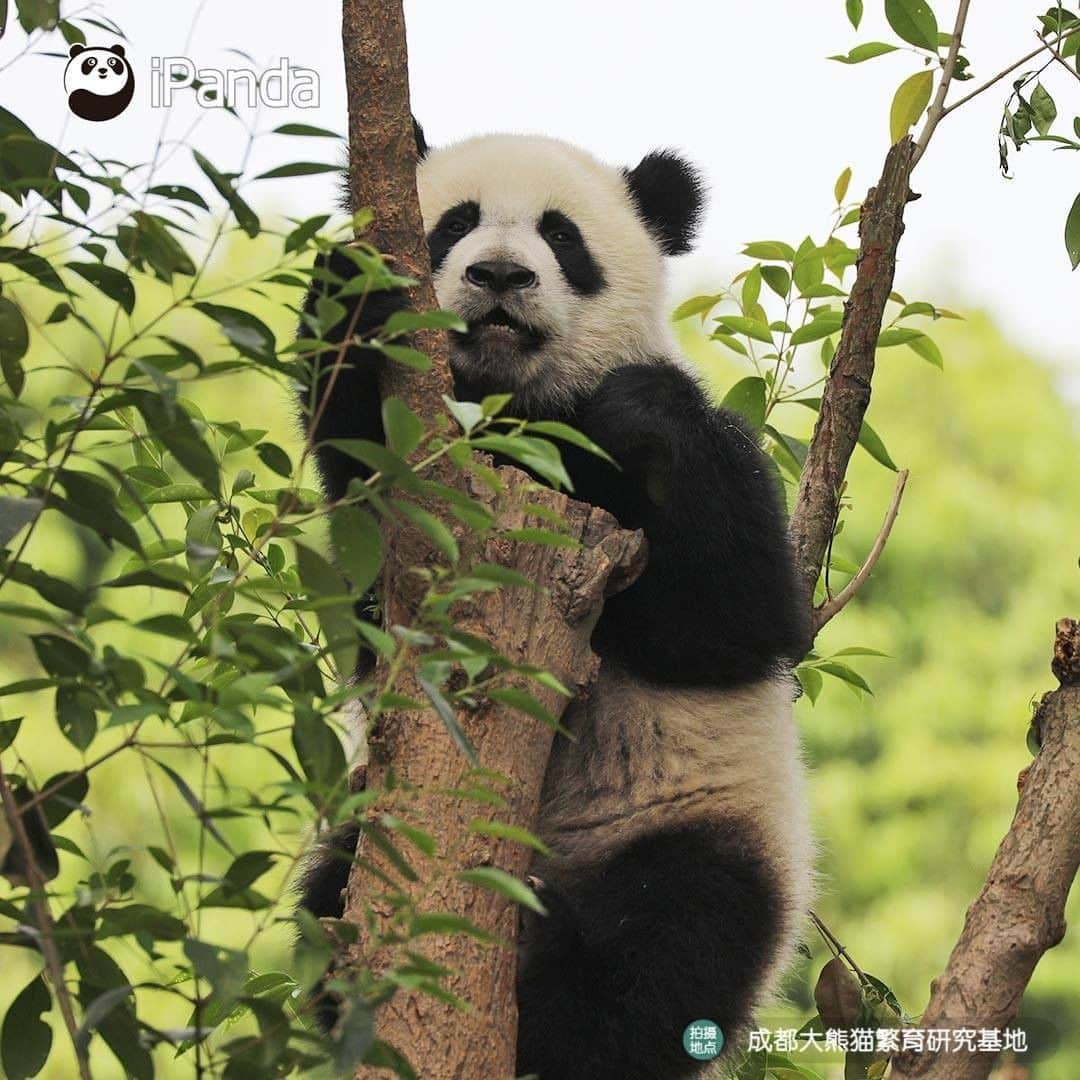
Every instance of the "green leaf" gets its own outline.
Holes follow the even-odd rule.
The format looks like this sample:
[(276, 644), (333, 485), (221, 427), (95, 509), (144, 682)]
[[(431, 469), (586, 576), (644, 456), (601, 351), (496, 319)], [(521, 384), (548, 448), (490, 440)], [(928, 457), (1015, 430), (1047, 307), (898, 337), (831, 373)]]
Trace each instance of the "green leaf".
[(232, 210), (240, 226), (249, 237), (254, 238), (259, 235), (260, 225), (258, 217), (237, 192), (231, 180), (219, 171), (197, 150), (193, 150), (193, 155), (199, 167), (208, 178), (217, 191), (226, 201)]
[(274, 129), (272, 133), (277, 134), (308, 137), (322, 137), (340, 139), (340, 135), (335, 132), (326, 129), (299, 123), (287, 123)]
[(546, 421), (542, 420), (529, 422), (526, 427), (527, 431), (563, 440), (587, 451), (607, 461), (613, 460), (606, 451), (577, 429), (558, 421)]
[(794, 260), (795, 250), (789, 245), (780, 241), (761, 241), (748, 243), (741, 253), (751, 258), (769, 261), (777, 261), (790, 262)]
[(60, 8), (59, 0), (16, 0), (20, 24), (27, 33), (37, 29), (49, 30), (57, 26), (59, 20)]
[(23, 718), (19, 717), (10, 720), (0, 721), (0, 751), (8, 749), (13, 743), (21, 726)]
[(183, 799), (195, 814), (197, 819), (210, 835), (230, 854), (234, 854), (233, 850), (210, 817), (202, 803), (186, 781), (171, 767), (147, 754), (148, 759), (152, 761), (162, 769), (172, 782)]
[(0, 547), (4, 547), (27, 525), (35, 520), (43, 508), (43, 503), (39, 498), (0, 497)]
[(18, 398), (22, 391), (25, 379), (24, 371), (20, 362), (27, 352), (29, 345), (29, 333), (25, 319), (19, 307), (6, 297), (0, 295), (0, 369), (13, 397)]
[(899, 471), (897, 466), (893, 461), (881, 439), (865, 420), (861, 426), (858, 441), (875, 460), (894, 472)]
[(480, 761), (475, 749), (462, 728), (452, 708), (438, 688), (421, 676), (417, 676), (417, 681), (432, 704), (454, 742), (474, 768), (480, 767)]
[(892, 328), (883, 331), (879, 334), (876, 346), (878, 348), (885, 348), (907, 343), (921, 336), (921, 332), (913, 328)]
[(743, 335), (770, 345), (774, 344), (769, 326), (759, 320), (743, 316), (726, 315), (718, 317), (717, 322), (731, 332)]
[(921, 333), (917, 338), (908, 341), (907, 345), (921, 357), (939, 369), (943, 369), (943, 357), (937, 344), (928, 336)]
[(862, 18), (864, 9), (863, 0), (846, 0), (846, 8), (847, 16), (853, 28), (858, 29)]
[(782, 266), (764, 265), (758, 268), (762, 279), (781, 299), (786, 299), (790, 287), (791, 279), (789, 272)]
[(453, 312), (441, 310), (419, 312), (400, 310), (392, 313), (384, 325), (382, 333), (386, 336), (396, 336), (424, 329), (466, 331), (467, 325), (459, 315)]
[(152, 391), (130, 390), (126, 393), (143, 417), (150, 435), (161, 442), (172, 454), (179, 464), (216, 496), (220, 496), (220, 471), (217, 459), (197, 431), (193, 422), (178, 401), (170, 400)]
[(474, 869), (462, 871), (457, 874), (458, 879), (501, 894), (517, 903), (543, 915), (547, 914), (546, 909), (534, 892), (523, 882), (502, 870), (494, 867), (481, 867)]
[(52, 1043), (52, 1030), (40, 1017), (52, 1007), (50, 991), (42, 975), (38, 975), (18, 993), (6, 1013), (0, 1033), (0, 1057), (7, 1080), (21, 1080), (38, 1075), (48, 1058)]
[(848, 190), (852, 174), (852, 169), (848, 167), (841, 172), (834, 185), (834, 194), (836, 202), (838, 206), (842, 204)]
[[(868, 423), (863, 420), (857, 442), (880, 463), (894, 472), (899, 471), (888, 452), (881, 439)], [(820, 410), (820, 398), (799, 398), (793, 399), (793, 403), (802, 405), (816, 412)]]
[[(328, 790), (341, 783), (348, 769), (341, 741), (322, 716), (315, 712), (301, 709), (296, 712), (292, 733), (292, 743), (302, 770), (309, 781), (321, 788)], [(309, 797), (322, 814), (326, 812), (325, 797), (316, 790)]]
[(760, 430), (764, 424), (767, 392), (764, 380), (756, 376), (742, 378), (732, 386), (722, 400), (723, 406), (742, 415), (755, 429)]
[(1075, 270), (1080, 263), (1080, 195), (1078, 195), (1072, 206), (1067, 218), (1065, 229), (1065, 243), (1072, 269)]
[(340, 678), (348, 678), (355, 669), (358, 647), (352, 612), (352, 607), (345, 582), (338, 573), (323, 557), (307, 546), (296, 542), (297, 567), (301, 580), (312, 601), (334, 596), (341, 599), (335, 603), (320, 603), (317, 607), (317, 616), (325, 637), (327, 646), (334, 658)]
[(478, 834), (509, 840), (513, 842), (533, 849), (544, 855), (551, 855), (550, 849), (540, 839), (524, 828), (501, 822), (480, 818), (472, 820), (469, 826), (469, 831)]
[(859, 674), (846, 665), (830, 661), (823, 661), (816, 665), (817, 669), (825, 672), (873, 696), (871, 688)]
[(704, 315), (723, 299), (723, 294), (705, 295), (693, 297), (685, 301), (674, 310), (671, 317), (673, 321), (679, 321), (694, 315)]
[(262, 321), (248, 312), (235, 308), (207, 303), (195, 303), (194, 307), (217, 323), (231, 344), (243, 355), (258, 362), (272, 365), (276, 364), (276, 348), (274, 334)]
[(255, 447), (255, 451), (261, 462), (278, 475), (287, 479), (292, 477), (292, 463), (286, 451), (276, 444), (271, 442), (262, 442)]
[(133, 312), (136, 299), (135, 289), (129, 275), (115, 268), (100, 263), (88, 262), (73, 262), (65, 264), (65, 268), (74, 272), (117, 303), (129, 316)]
[(930, 69), (909, 77), (898, 88), (893, 100), (890, 113), (890, 138), (894, 144), (904, 137), (919, 118), (929, 103), (933, 87), (933, 74)]
[(825, 338), (838, 331), (842, 327), (843, 315), (839, 312), (826, 312), (819, 316), (810, 323), (795, 330), (790, 339), (790, 346), (797, 346)]
[(304, 162), (293, 162), (270, 170), (255, 177), (255, 180), (283, 178), (319, 174), (329, 172), (341, 172), (341, 166), (332, 164)]
[(916, 46), (936, 53), (938, 48), (938, 25), (935, 15), (926, 0), (885, 0), (885, 14), (892, 29), (905, 41)]
[(79, 1052), (85, 1052), (93, 1033), (113, 1010), (118, 1005), (133, 993), (133, 987), (128, 984), (123, 984), (105, 990), (95, 997), (85, 1009), (83, 1020), (74, 1037), (74, 1043)]
[(1036, 84), (1030, 99), (1034, 126), (1040, 135), (1046, 135), (1057, 116), (1057, 108), (1053, 98), (1040, 83)]
[(792, 269), (793, 279), (801, 295), (805, 295), (807, 291), (821, 284), (824, 276), (824, 259), (811, 237), (807, 236), (800, 245), (797, 251)]
[(407, 458), (419, 445), (423, 437), (425, 428), (422, 420), (398, 397), (392, 396), (384, 400), (382, 406), (382, 418), (388, 446), (401, 457)]
[(420, 530), (435, 547), (449, 560), (456, 563), (459, 558), (459, 549), (453, 534), (441, 520), (420, 506), (400, 500), (393, 500), (394, 508)]
[(215, 503), (197, 510), (189, 517), (185, 531), (185, 548), (186, 560), (190, 573), (197, 578), (205, 577), (215, 565), (223, 546), (223, 537), (217, 522), (218, 508)]
[(899, 47), (881, 42), (869, 42), (854, 46), (847, 55), (839, 54), (827, 58), (847, 65), (856, 64), (896, 51)]
[(131, 216), (135, 226), (118, 226), (116, 240), (118, 250), (137, 268), (142, 269), (144, 263), (148, 264), (155, 275), (167, 283), (171, 283), (174, 273), (193, 277), (197, 271), (190, 257), (169, 230), (169, 222), (158, 216), (141, 211), (134, 211)]
[(806, 665), (799, 665), (795, 671), (796, 677), (810, 701), (815, 704), (823, 685), (822, 675), (813, 668)]
[(147, 190), (149, 195), (161, 195), (171, 201), (180, 201), (194, 205), (203, 210), (209, 211), (209, 206), (199, 193), (187, 186), (174, 184), (155, 185)]
[(337, 560), (354, 594), (364, 593), (379, 574), (383, 559), (382, 538), (378, 524), (370, 514), (356, 506), (340, 506), (330, 514), (330, 532)]

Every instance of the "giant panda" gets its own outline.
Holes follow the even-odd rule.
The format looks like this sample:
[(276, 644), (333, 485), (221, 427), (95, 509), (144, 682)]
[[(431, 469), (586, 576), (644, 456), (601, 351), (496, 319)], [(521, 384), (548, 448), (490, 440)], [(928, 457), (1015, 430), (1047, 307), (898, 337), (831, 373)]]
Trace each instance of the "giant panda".
[[(512, 393), (506, 415), (571, 423), (608, 451), (619, 467), (569, 445), (563, 455), (576, 497), (608, 509), (627, 528), (645, 530), (648, 564), (636, 584), (607, 600), (591, 640), (602, 666), (588, 700), (571, 703), (562, 721), (573, 737), (557, 737), (547, 770), (537, 831), (553, 854), (535, 861), (531, 878), (549, 915), (527, 917), (518, 948), (519, 1074), (538, 1074), (541, 1080), (677, 1080), (707, 1067), (684, 1051), (683, 1031), (697, 1019), (717, 1021), (731, 1046), (791, 960), (811, 890), (812, 850), (799, 745), (792, 717), (792, 664), (808, 647), (808, 627), (787, 538), (782, 493), (754, 432), (738, 415), (714, 404), (678, 352), (669, 327), (664, 258), (689, 251), (702, 210), (703, 186), (695, 169), (671, 151), (651, 152), (632, 170), (609, 167), (582, 150), (552, 138), (496, 133), (429, 150), (418, 130), (417, 186), (439, 304), (460, 314), (468, 330), (451, 335), (451, 365), (458, 399)], [(324, 444), (331, 438), (383, 439), (376, 377), (379, 354), (353, 343), (314, 430), (326, 496), (338, 499), (362, 466)], [(339, 917), (357, 831), (349, 828), (323, 842), (304, 879), (303, 903), (314, 915)], [(406, 302), (398, 293), (370, 293), (328, 336), (340, 343), (352, 318), (361, 341)], [(329, 281), (351, 277), (349, 259), (338, 256), (312, 288), (308, 312)], [(320, 401), (321, 374), (311, 371), (304, 399)]]

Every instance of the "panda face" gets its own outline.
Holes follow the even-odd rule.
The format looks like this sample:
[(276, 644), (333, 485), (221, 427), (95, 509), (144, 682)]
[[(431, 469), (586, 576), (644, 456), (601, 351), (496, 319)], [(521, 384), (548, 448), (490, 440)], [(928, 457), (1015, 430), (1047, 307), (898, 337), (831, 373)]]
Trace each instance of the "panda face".
[(663, 254), (673, 249), (648, 217), (631, 173), (606, 166), (582, 151), (553, 138), (491, 134), (431, 152), (418, 166), (418, 188), (440, 306), (457, 312), (468, 324), (468, 332), (452, 335), (451, 361), (456, 376), (478, 393), (513, 392), (521, 404), (569, 401), (592, 388), (610, 368), (625, 362), (671, 353), (671, 344), (666, 315)]
[(64, 86), (69, 96), (69, 106), (78, 117), (94, 121), (111, 119), (119, 115), (131, 101), (134, 90), (134, 75), (121, 44), (107, 48), (89, 48), (77, 43), (71, 46), (70, 57), (64, 76)]

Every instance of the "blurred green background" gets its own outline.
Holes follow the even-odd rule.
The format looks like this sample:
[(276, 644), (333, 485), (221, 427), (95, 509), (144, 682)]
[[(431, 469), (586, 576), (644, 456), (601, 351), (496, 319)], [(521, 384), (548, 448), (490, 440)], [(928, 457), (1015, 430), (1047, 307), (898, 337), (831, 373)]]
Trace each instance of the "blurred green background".
[[(941, 373), (903, 347), (881, 351), (869, 419), (911, 479), (891, 541), (869, 584), (822, 635), (821, 652), (856, 645), (879, 649), (890, 657), (854, 661), (875, 692), (860, 698), (832, 679), (814, 708), (804, 697), (798, 707), (811, 775), (820, 875), (816, 910), (864, 969), (889, 983), (910, 1013), (924, 1007), (931, 978), (941, 970), (1015, 806), (1017, 773), (1030, 760), (1024, 741), (1033, 702), (1054, 685), (1049, 666), (1055, 619), (1080, 613), (1077, 551), (1080, 526), (1078, 409), (1060, 393), (1064, 377), (1002, 337), (987, 314), (971, 313), (968, 320), (929, 327), (946, 355)], [(1038, 1080), (1071, 1080), (1080, 1075), (1080, 939), (1075, 933), (1042, 960), (1024, 1001), (1024, 1016), (1033, 1019), (1030, 1075)], [(115, 845), (163, 843), (154, 792), (126, 754), (102, 767), (87, 817), (71, 816), (61, 830), (101, 863)], [(270, 430), (273, 439), (291, 451), (299, 445), (288, 389), (256, 374), (244, 373), (197, 384), (191, 396), (207, 414)], [(852, 508), (836, 550), (857, 563), (869, 549), (891, 496), (895, 476), (859, 450), (848, 477)], [(20, 746), (40, 777), (78, 764), (79, 756), (57, 731), (49, 695), (0, 698), (0, 718), (25, 714), (33, 725), (32, 740), (23, 729)], [(47, 515), (33, 541), (29, 559), (52, 573), (85, 579), (102, 553), (83, 544), (56, 515)], [(678, 327), (683, 344), (719, 395), (748, 370), (687, 320)], [(827, 954), (809, 927), (806, 940), (813, 953), (790, 979), (791, 1007), (763, 1015), (766, 1026), (798, 1026), (813, 1012), (810, 988)], [(231, 748), (217, 757), (235, 791), (259, 791), (282, 775), (262, 752)], [(276, 244), (232, 241), (210, 276), (221, 284), (238, 280), (275, 261)], [(57, 355), (38, 338), (28, 362), (28, 393), (40, 404), (79, 387), (65, 372), (42, 373)], [(5, 683), (36, 672), (24, 624), (0, 623), (0, 677)], [(193, 866), (199, 828), (174, 791), (157, 784), (176, 851)], [(261, 916), (228, 910), (206, 912), (202, 936), (224, 942), (246, 941)], [(163, 328), (212, 357), (226, 354), (209, 321), (184, 313)], [(286, 306), (238, 292), (219, 299), (252, 309), (287, 342), (295, 322)], [(271, 924), (252, 950), (261, 970), (287, 966), (289, 929)], [(37, 967), (6, 949), (0, 1013)], [(111, 640), (119, 648), (167, 659), (172, 648), (122, 628)], [(141, 883), (168, 903), (169, 884), (143, 851), (133, 853)], [(228, 823), (235, 845), (266, 846), (266, 826), (251, 820)], [(789, 405), (773, 418), (783, 430), (806, 437), (812, 415)], [(86, 340), (66, 323), (49, 329), (52, 346), (68, 356)], [(128, 591), (111, 603), (145, 603), (148, 615), (173, 603), (146, 590)], [(161, 1076), (190, 1076), (191, 1064), (157, 1051)], [(95, 1040), (95, 1076), (120, 1076), (115, 1059)], [(152, 962), (129, 941), (121, 960), (131, 977)], [(150, 314), (168, 293), (147, 282), (137, 314)], [(70, 1076), (70, 1053), (60, 1046), (43, 1076)], [(176, 1011), (158, 995), (139, 1002), (153, 1021)], [(40, 316), (47, 316), (51, 301), (28, 290), (20, 298)], [(80, 875), (76, 860), (64, 857), (60, 887), (72, 886)], [(298, 815), (295, 834), (276, 838), (299, 848), (305, 821)], [(209, 780), (221, 802), (230, 797), (219, 776)], [(296, 305), (297, 295), (278, 288), (277, 298)], [(259, 728), (275, 727), (274, 715), (259, 715)], [(287, 731), (274, 744), (290, 755)]]

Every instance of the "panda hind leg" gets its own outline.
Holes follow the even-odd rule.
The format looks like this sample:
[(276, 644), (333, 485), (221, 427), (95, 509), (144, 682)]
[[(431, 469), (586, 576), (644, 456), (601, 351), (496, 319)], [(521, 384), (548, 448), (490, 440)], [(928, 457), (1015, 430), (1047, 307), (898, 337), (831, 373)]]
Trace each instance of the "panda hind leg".
[(657, 831), (641, 836), (588, 871), (562, 874), (539, 868), (541, 897), (550, 914), (530, 917), (523, 931), (518, 978), (519, 1030), (517, 1075), (536, 1074), (543, 1080), (676, 1080), (697, 1075), (704, 1066), (683, 1051), (684, 1028), (694, 1020), (713, 1020), (731, 1034), (747, 1024), (755, 994), (778, 949), (782, 914), (779, 895), (753, 835), (738, 823), (706, 822)]

